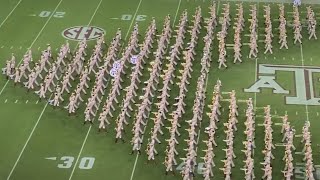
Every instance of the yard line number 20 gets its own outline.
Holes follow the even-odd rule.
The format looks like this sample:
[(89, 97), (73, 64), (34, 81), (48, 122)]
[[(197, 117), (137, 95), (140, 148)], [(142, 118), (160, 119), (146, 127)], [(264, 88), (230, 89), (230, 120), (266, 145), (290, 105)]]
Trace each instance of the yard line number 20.
[(44, 18), (51, 16), (53, 12), (53, 16), (51, 17), (59, 18), (63, 18), (66, 13), (67, 12), (55, 12), (47, 11), (44, 11), (40, 12), (38, 16)]
[[(95, 158), (93, 157), (82, 157), (80, 160), (79, 165), (79, 169), (83, 169), (87, 170), (88, 169), (92, 169), (92, 168), (94, 164)], [(71, 168), (73, 164), (75, 158), (72, 156), (64, 156), (60, 158), (60, 160), (63, 161), (56, 166), (59, 168)]]

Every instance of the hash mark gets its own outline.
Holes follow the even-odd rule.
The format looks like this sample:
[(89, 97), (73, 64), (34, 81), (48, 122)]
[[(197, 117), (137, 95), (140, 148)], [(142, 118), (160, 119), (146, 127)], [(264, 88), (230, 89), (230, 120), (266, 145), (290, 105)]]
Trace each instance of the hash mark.
[(26, 105), (28, 102), (28, 100), (26, 100)]
[(319, 113), (317, 111), (317, 116), (319, 116)]
[(22, 49), (22, 46), (20, 46), (19, 49)]
[(292, 60), (294, 60), (294, 57), (292, 57)]
[(7, 99), (3, 102), (6, 103), (7, 103)]
[(275, 146), (286, 146), (286, 144), (284, 143), (276, 143)]
[(17, 103), (19, 101), (17, 100), (14, 102)]
[(236, 44), (226, 44), (226, 46), (232, 46), (232, 47)]
[(38, 104), (39, 100), (38, 101), (37, 99), (36, 104)]
[(313, 61), (313, 58), (310, 58), (311, 61)]
[(298, 112), (296, 110), (296, 115), (298, 115)]
[(48, 157), (44, 159), (51, 160), (56, 160), (58, 158), (54, 157)]
[(13, 46), (11, 46), (10, 49), (13, 49)]
[(274, 61), (276, 59), (275, 55), (274, 57)]
[(287, 111), (285, 111), (285, 115), (287, 115)]
[(38, 47), (38, 50), (40, 50), (40, 47)]
[(1, 46), (1, 48), (4, 48), (4, 46)]

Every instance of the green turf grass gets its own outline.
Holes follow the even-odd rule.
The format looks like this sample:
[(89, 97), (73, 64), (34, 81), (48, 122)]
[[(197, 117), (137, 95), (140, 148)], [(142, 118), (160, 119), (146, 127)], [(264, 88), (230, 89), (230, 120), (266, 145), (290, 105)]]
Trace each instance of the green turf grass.
[[(166, 145), (164, 139), (169, 138), (167, 134), (159, 139), (164, 143), (155, 146), (160, 153), (156, 158), (157, 164), (145, 164), (146, 158), (144, 151), (153, 122), (149, 120), (146, 130), (142, 151), (143, 155), (139, 156), (134, 170), (136, 155), (129, 156), (132, 124), (126, 128), (125, 143), (114, 144), (114, 117), (107, 134), (97, 132), (97, 120), (89, 133), (88, 126), (82, 126), (83, 115), (80, 110), (77, 117), (68, 117), (66, 111), (61, 109), (54, 109), (49, 105), (42, 114), (45, 102), (36, 103), (38, 98), (31, 92), (27, 94), (25, 88), (19, 87), (13, 87), (13, 83), (9, 82), (0, 97), (1, 124), (0, 129), (0, 151), (3, 156), (0, 160), (0, 179), (6, 179), (13, 167), (35, 124), (39, 122), (12, 174), (11, 179), (69, 179), (74, 168), (72, 179), (130, 179), (133, 172), (133, 179), (142, 180), (157, 179), (180, 179), (179, 173), (175, 176), (164, 176), (164, 156), (163, 152)], [(206, 105), (211, 103), (213, 87), (217, 79), (221, 80), (223, 85), (222, 90), (227, 92), (236, 89), (238, 99), (245, 99), (256, 96), (256, 107), (262, 107), (271, 104), (272, 114), (284, 115), (287, 110), (291, 124), (295, 126), (297, 134), (301, 133), (302, 126), (307, 117), (305, 105), (284, 105), (284, 95), (273, 95), (270, 90), (265, 89), (260, 93), (244, 93), (243, 89), (249, 87), (256, 79), (256, 71), (255, 67), (259, 64), (279, 64), (302, 65), (301, 49), (299, 45), (293, 45), (292, 38), (292, 30), (288, 29), (289, 50), (279, 50), (277, 29), (273, 31), (275, 37), (273, 41), (274, 49), (274, 55), (263, 55), (263, 43), (259, 43), (259, 56), (257, 60), (243, 58), (244, 63), (238, 65), (232, 65), (232, 50), (228, 49), (228, 70), (217, 70), (217, 39), (213, 44), (213, 62), (210, 69), (207, 93)], [(134, 16), (147, 15), (146, 20), (139, 22), (139, 31), (143, 36), (152, 16), (156, 17), (159, 31), (162, 27), (163, 19), (169, 13), (173, 22), (180, 1), (158, 0), (143, 0), (138, 8), (140, 1), (109, 0), (103, 1), (91, 23), (106, 30), (106, 39), (108, 43), (118, 27), (122, 28), (123, 39), (130, 34), (133, 20), (122, 21), (110, 18), (120, 18), (124, 13)], [(21, 3), (0, 30), (0, 51), (2, 63), (14, 52), (19, 60), (38, 35), (48, 19), (37, 17), (41, 11), (53, 11), (59, 1), (39, 1), (26, 0)], [(44, 49), (49, 41), (55, 51), (65, 41), (61, 34), (63, 30), (69, 27), (81, 25), (87, 25), (100, 0), (94, 0), (89, 2), (70, 0), (64, 0), (56, 11), (66, 11), (65, 18), (52, 18), (34, 43), (32, 49), (36, 60), (40, 54), (37, 48)], [(246, 105), (239, 102), (239, 122), (236, 134), (234, 148), (238, 157), (235, 161), (236, 167), (231, 170), (233, 179), (244, 175), (242, 170), (244, 157), (241, 151), (243, 147), (242, 142), (245, 138), (243, 133), (245, 117), (244, 112)], [(221, 161), (225, 155), (223, 149), (226, 144), (222, 141), (225, 137), (223, 123), (227, 121), (228, 109), (228, 102), (222, 102), (223, 110), (216, 137), (217, 147), (216, 152), (214, 173), (216, 179), (223, 179), (223, 173), (218, 169), (224, 165)], [(317, 48), (319, 41), (307, 40), (306, 28), (304, 29), (303, 52), (304, 65), (318, 66), (318, 60)], [(199, 72), (203, 44), (200, 38), (197, 48), (197, 59), (194, 63), (192, 76), (186, 100), (188, 110), (192, 108), (196, 82)], [(317, 130), (318, 106), (308, 106), (308, 117), (311, 123), (314, 164), (319, 156), (317, 144), (320, 140)], [(257, 179), (263, 175), (260, 163), (263, 159), (261, 151), (265, 143), (259, 140), (264, 137), (263, 127), (256, 126), (255, 174)], [(208, 7), (211, 2), (195, 1), (181, 1), (176, 24), (182, 11), (187, 8), (190, 21), (196, 7), (201, 5), (203, 17), (208, 17)], [(277, 82), (290, 91), (290, 95), (294, 97), (294, 78), (292, 73), (284, 72), (277, 72)], [(187, 145), (182, 141), (186, 136), (187, 125), (183, 120), (189, 120), (192, 114), (190, 110), (180, 120), (182, 127), (179, 131), (183, 135), (178, 139), (181, 144), (177, 147), (180, 154), (176, 159), (180, 163), (179, 158), (184, 157), (185, 153), (182, 149)], [(276, 158), (274, 162), (274, 179), (282, 179), (281, 171), (284, 167), (282, 160), (284, 147), (278, 147), (273, 152)], [(202, 130), (208, 123), (208, 117), (204, 114), (200, 137), (198, 155), (199, 163), (205, 147), (201, 140), (207, 139)], [(0, 2), (1, 14), (0, 22), (8, 14), (18, 1)], [(78, 169), (82, 157), (95, 157), (93, 169), (88, 170)], [(74, 156), (72, 167), (63, 169), (57, 167), (62, 156)], [(274, 126), (274, 143), (281, 142), (280, 126)], [(259, 3), (259, 27), (263, 27), (263, 6), (267, 3)], [(174, 103), (173, 98), (178, 95), (178, 86), (173, 84), (169, 103)], [(272, 12), (272, 19), (276, 19), (278, 15), (277, 4), (271, 4)], [(249, 42), (249, 38), (243, 35), (249, 33), (247, 21), (246, 28), (242, 35), (242, 42)], [(303, 146), (299, 142), (301, 138), (295, 138), (296, 151), (301, 151)], [(233, 43), (233, 30), (229, 29), (228, 43)], [(0, 88), (4, 86), (6, 80), (4, 76), (0, 76)], [(295, 162), (302, 162), (302, 155), (294, 155)], [(144, 69), (142, 81), (148, 79), (149, 73)], [(235, 13), (235, 2), (230, 2), (231, 12)], [(250, 5), (256, 2), (245, 2), (243, 8), (248, 9)], [(242, 50), (244, 54), (248, 54), (248, 46), (243, 46)], [(130, 81), (125, 76), (123, 86), (129, 85)], [(221, 17), (222, 6), (224, 2), (220, 2), (218, 12)], [(256, 124), (263, 123), (262, 117), (257, 117)], [(56, 161), (44, 159), (46, 157), (58, 157)], [(292, 11), (291, 5), (286, 5), (286, 12)], [(263, 109), (257, 109), (257, 115), (263, 115)], [(274, 123), (281, 122), (280, 118), (273, 118)], [(73, 50), (78, 42), (71, 42)], [(174, 109), (171, 104), (168, 109), (171, 113)], [(245, 11), (245, 18), (249, 18), (249, 12)], [(277, 22), (273, 21), (274, 29), (278, 26)], [(204, 28), (199, 37), (203, 37), (205, 33)], [(116, 106), (115, 118), (120, 108)], [(264, 34), (264, 29), (259, 29), (260, 34)], [(162, 81), (159, 82), (158, 88), (162, 88)], [(318, 12), (318, 6), (314, 6), (314, 10)], [(191, 38), (187, 34), (186, 43)], [(90, 50), (95, 42), (90, 42)], [(138, 90), (139, 95), (143, 94), (142, 90)], [(300, 13), (302, 19), (306, 14)], [(181, 69), (181, 65), (177, 65), (177, 69)], [(197, 175), (197, 179), (201, 179), (201, 175)], [(320, 85), (316, 82), (315, 89)], [(301, 11), (306, 11), (303, 5)], [(153, 106), (152, 111), (158, 110)], [(75, 164), (77, 157), (80, 161)], [(173, 37), (170, 45), (174, 43)], [(314, 80), (320, 75), (316, 74)], [(111, 88), (110, 84), (106, 91)], [(150, 58), (147, 62), (154, 60)], [(227, 94), (222, 96), (228, 98)], [(122, 92), (121, 97), (126, 93)], [(264, 37), (259, 36), (259, 40)], [(287, 16), (288, 20), (292, 17)]]

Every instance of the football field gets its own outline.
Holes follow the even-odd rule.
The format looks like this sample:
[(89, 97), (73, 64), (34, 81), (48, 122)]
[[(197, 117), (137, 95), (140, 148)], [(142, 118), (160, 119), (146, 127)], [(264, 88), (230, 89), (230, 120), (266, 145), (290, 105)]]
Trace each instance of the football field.
[[(28, 92), (20, 83), (16, 86), (4, 75), (0, 75), (0, 180), (101, 180), (165, 180), (182, 179), (180, 173), (182, 159), (186, 153), (183, 149), (187, 147), (186, 143), (188, 123), (184, 121), (191, 120), (197, 81), (200, 74), (202, 52), (204, 44), (202, 39), (206, 34), (204, 26), (199, 35), (192, 75), (185, 100), (186, 112), (180, 119), (181, 128), (179, 129), (181, 136), (176, 138), (180, 143), (177, 147), (179, 154), (176, 158), (179, 165), (175, 167), (176, 175), (165, 175), (164, 157), (169, 134), (167, 129), (163, 127), (164, 135), (159, 137), (161, 144), (157, 144), (156, 148), (159, 153), (155, 158), (155, 162), (147, 163), (146, 147), (153, 123), (154, 114), (150, 113), (143, 135), (142, 154), (129, 155), (132, 149), (131, 140), (134, 114), (125, 128), (124, 143), (115, 143), (115, 123), (125, 91), (118, 98), (119, 104), (115, 105), (114, 118), (108, 119), (111, 123), (106, 132), (98, 132), (99, 123), (95, 117), (93, 125), (83, 125), (84, 117), (84, 104), (79, 108), (74, 116), (68, 116), (68, 112), (62, 107), (68, 104), (63, 102), (60, 108), (54, 108), (45, 100), (39, 101), (39, 97), (32, 91)], [(284, 153), (281, 130), (281, 116), (288, 114), (290, 123), (296, 129), (294, 162), (295, 168), (294, 175), (295, 179), (304, 179), (304, 167), (301, 138), (302, 127), (306, 121), (310, 121), (311, 126), (313, 157), (316, 166), (315, 177), (320, 180), (320, 131), (318, 131), (320, 114), (320, 40), (308, 39), (307, 27), (302, 27), (303, 44), (293, 44), (293, 29), (288, 25), (287, 29), (289, 49), (279, 49), (278, 19), (279, 15), (278, 4), (285, 2), (285, 12), (288, 23), (292, 22), (292, 5), (284, 1), (264, 2), (254, 1), (243, 1), (245, 19), (249, 19), (250, 5), (257, 4), (259, 23), (259, 58), (249, 59), (249, 21), (244, 22), (246, 26), (242, 36), (243, 64), (233, 64), (233, 28), (229, 28), (227, 39), (228, 69), (218, 69), (218, 41), (214, 33), (212, 60), (206, 86), (206, 102), (202, 121), (198, 128), (198, 166), (195, 179), (203, 179), (200, 166), (203, 160), (205, 145), (202, 141), (207, 139), (204, 129), (209, 125), (209, 117), (204, 113), (209, 112), (214, 86), (219, 78), (222, 83), (222, 95), (225, 100), (221, 104), (221, 115), (216, 136), (218, 147), (214, 149), (215, 156), (214, 161), (216, 165), (213, 169), (214, 179), (224, 179), (223, 172), (218, 169), (223, 167), (225, 136), (223, 123), (228, 121), (229, 92), (235, 89), (239, 107), (238, 130), (235, 134), (234, 150), (236, 155), (235, 166), (232, 170), (232, 179), (240, 180), (244, 179), (243, 167), (245, 158), (242, 143), (246, 138), (244, 133), (246, 116), (245, 111), (247, 107), (245, 100), (253, 97), (256, 110), (256, 130), (255, 139), (256, 147), (254, 156), (256, 179), (261, 179), (263, 172), (262, 168), (264, 143), (263, 107), (270, 105), (273, 118), (273, 139), (276, 149), (272, 151), (275, 158), (272, 162), (274, 179), (278, 180), (283, 179), (284, 162), (282, 160)], [(55, 56), (67, 38), (73, 51), (77, 48), (80, 32), (87, 27), (94, 27), (97, 32), (105, 32), (106, 44), (110, 43), (118, 28), (122, 29), (122, 51), (125, 47), (135, 24), (138, 23), (141, 43), (152, 18), (156, 19), (159, 36), (162, 29), (165, 16), (171, 15), (172, 29), (176, 29), (181, 14), (186, 8), (188, 12), (189, 27), (193, 24), (192, 19), (197, 7), (201, 7), (203, 19), (210, 17), (208, 8), (214, 1), (202, 0), (51, 0), (44, 1), (28, 0), (0, 0), (0, 66), (5, 67), (6, 60), (11, 58), (11, 53), (15, 53), (17, 64), (21, 62), (24, 54), (31, 48), (33, 60), (39, 60), (42, 51), (50, 44)], [(273, 54), (264, 54), (264, 7), (270, 3), (274, 30)], [(233, 26), (238, 1), (216, 1), (217, 16), (222, 18), (223, 4), (230, 3), (231, 22)], [(175, 110), (173, 99), (179, 95), (179, 78), (175, 78), (170, 93), (167, 117), (171, 118), (170, 113)], [(263, 88), (257, 85), (264, 76), (273, 77), (275, 84), (288, 93), (276, 93), (274, 86)], [(155, 59), (151, 55), (146, 64), (138, 91), (138, 96), (143, 96), (143, 82), (149, 79), (150, 62)], [(131, 67), (123, 77), (122, 87), (130, 86)], [(302, 23), (305, 23), (307, 4), (302, 4), (299, 10)], [(320, 5), (313, 4), (312, 7), (318, 20), (320, 16)], [(180, 76), (182, 56), (176, 67), (175, 76)], [(88, 41), (89, 55), (94, 47), (96, 40)], [(169, 45), (174, 45), (176, 32), (174, 32)], [(155, 90), (155, 97), (151, 102), (156, 103), (159, 92)], [(186, 33), (185, 46), (190, 39), (190, 33)], [(108, 84), (105, 91), (107, 95), (112, 84)], [(158, 107), (153, 104), (151, 111), (156, 112)], [(169, 60), (163, 59), (163, 70)], [(162, 89), (162, 78), (156, 88)], [(94, 37), (98, 33), (85, 31)], [(170, 126), (170, 121), (164, 120), (165, 126)], [(317, 27), (317, 34), (320, 38), (320, 27)], [(136, 103), (141, 103), (139, 97), (135, 97)], [(64, 98), (68, 99), (69, 95), (64, 93)], [(220, 23), (215, 32), (221, 29)], [(139, 106), (133, 106), (136, 112)], [(170, 55), (168, 49), (166, 56)], [(108, 76), (109, 82), (112, 77)]]

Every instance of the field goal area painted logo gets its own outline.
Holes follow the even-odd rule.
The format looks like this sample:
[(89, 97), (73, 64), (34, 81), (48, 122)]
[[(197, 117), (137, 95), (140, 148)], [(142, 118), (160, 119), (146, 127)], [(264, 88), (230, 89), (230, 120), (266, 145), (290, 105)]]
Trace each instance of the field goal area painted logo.
[(93, 26), (75, 26), (64, 30), (62, 33), (62, 36), (70, 40), (80, 41), (86, 38), (86, 40), (93, 40), (98, 38), (104, 35), (105, 34), (105, 30), (99, 27)]
[[(289, 104), (294, 105), (320, 105), (320, 97), (316, 97), (315, 88), (315, 83), (312, 76), (316, 73), (320, 73), (320, 67), (308, 66), (279, 65), (263, 64), (258, 65), (258, 74), (257, 81), (247, 89), (244, 89), (244, 92), (257, 93), (261, 92), (261, 88), (267, 88), (272, 89), (273, 94), (286, 94), (285, 99), (285, 103), (289, 105)], [(294, 80), (295, 88), (294, 90), (295, 94), (293, 95), (289, 94), (289, 90), (284, 89), (276, 80), (276, 71), (280, 71), (291, 72), (294, 74)]]

